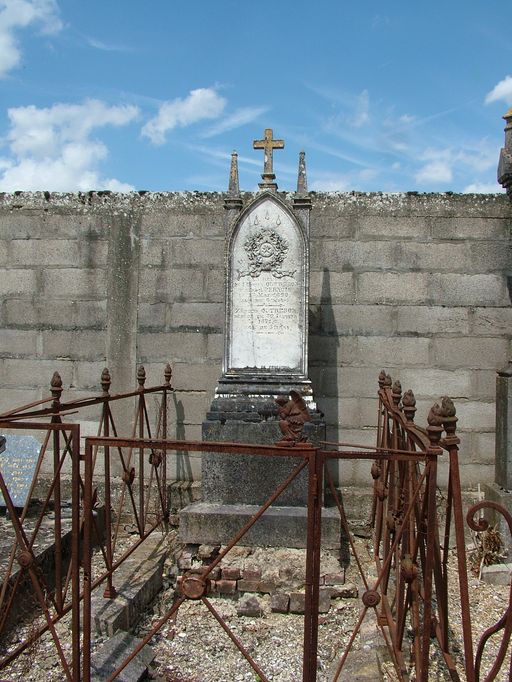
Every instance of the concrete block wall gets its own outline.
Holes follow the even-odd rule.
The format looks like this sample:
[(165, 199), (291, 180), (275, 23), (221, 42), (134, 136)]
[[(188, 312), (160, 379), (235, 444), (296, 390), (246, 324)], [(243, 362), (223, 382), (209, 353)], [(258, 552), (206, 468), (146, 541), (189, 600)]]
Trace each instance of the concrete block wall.
[[(106, 364), (112, 372), (114, 392), (134, 388), (137, 363), (145, 364), (149, 384), (162, 383), (166, 361), (173, 365), (175, 437), (199, 439), (201, 424), (221, 372), (224, 317), (224, 241), (226, 216), (223, 194), (179, 193), (118, 195), (106, 193), (71, 195), (32, 193), (0, 196), (0, 410), (47, 396), (51, 375), (56, 368), (64, 379), (64, 399), (98, 390), (101, 371)], [(417, 422), (424, 423), (432, 401), (447, 393), (456, 401), (462, 438), (463, 483), (472, 485), (493, 480), (495, 371), (509, 359), (512, 327), (510, 233), (512, 206), (504, 195), (398, 194), (312, 194), (310, 305), (310, 373), (318, 404), (325, 414), (331, 439), (372, 444), (376, 419), (377, 376), (382, 367), (415, 391), (418, 401)], [(367, 483), (367, 468), (351, 462), (340, 471), (341, 483)], [(198, 477), (199, 457), (183, 455), (175, 467), (181, 476)]]

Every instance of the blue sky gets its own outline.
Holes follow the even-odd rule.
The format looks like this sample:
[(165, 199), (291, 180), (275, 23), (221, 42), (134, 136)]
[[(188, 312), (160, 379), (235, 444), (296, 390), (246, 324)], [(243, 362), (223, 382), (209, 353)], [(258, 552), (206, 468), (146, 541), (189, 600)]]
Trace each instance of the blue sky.
[(295, 189), (299, 150), (305, 149), (310, 189), (333, 191), (502, 191), (496, 180), (496, 165), (504, 137), (502, 116), (512, 105), (512, 4), (490, 0), (452, 0), (364, 2), (286, 0), (262, 3), (239, 0), (150, 0), (0, 0), (0, 191), (28, 190), (85, 191), (92, 189), (169, 191), (176, 190), (223, 191), (227, 185), (230, 151), (239, 151), (241, 189), (255, 190), (264, 164), (262, 152), (251, 148), (267, 126), (285, 141), (285, 149), (274, 154), (279, 189)]

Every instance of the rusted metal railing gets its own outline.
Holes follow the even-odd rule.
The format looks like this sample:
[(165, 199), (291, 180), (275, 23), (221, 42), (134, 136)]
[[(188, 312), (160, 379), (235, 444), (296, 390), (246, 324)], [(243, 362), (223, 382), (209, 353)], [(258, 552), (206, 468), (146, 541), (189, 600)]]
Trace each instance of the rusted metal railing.
[[(301, 444), (294, 447), (172, 440), (168, 436), (168, 395), (172, 388), (169, 366), (162, 386), (146, 388), (143, 368), (137, 374), (138, 390), (122, 395), (111, 395), (109, 371), (102, 372), (102, 395), (68, 403), (61, 401), (62, 384), (57, 375), (53, 378), (51, 405), (35, 404), (0, 417), (0, 427), (47, 430), (34, 481), (34, 488), (45, 454), (52, 455), (53, 473), (42, 509), (55, 508), (54, 536), (57, 548), (63, 530), (59, 511), (64, 487), (63, 473), (69, 460), (71, 468), (73, 543), (71, 561), (56, 567), (54, 589), (41, 577), (34, 549), (44, 510), (30, 535), (25, 527), (29, 501), (19, 517), (9, 508), (15, 534), (7, 573), (11, 575), (15, 560), (29, 578), (46, 621), (39, 629), (0, 660), (0, 671), (41, 634), (50, 630), (67, 680), (88, 682), (91, 674), (91, 594), (101, 584), (105, 598), (116, 596), (116, 569), (156, 528), (165, 528), (168, 518), (167, 471), (169, 458), (176, 452), (214, 452), (223, 457), (235, 455), (291, 458), (290, 471), (257, 512), (245, 523), (208, 566), (184, 574), (175, 601), (146, 634), (141, 643), (108, 679), (114, 680), (144, 646), (190, 599), (202, 603), (206, 612), (230, 638), (262, 682), (269, 679), (264, 661), (248, 650), (212, 600), (211, 576), (222, 560), (239, 543), (303, 470), (308, 474), (305, 603), (302, 681), (313, 682), (317, 679), (321, 517), (324, 481), (330, 490), (364, 587), (359, 615), (348, 642), (336, 665), (333, 680), (344, 679), (346, 663), (366, 618), (375, 618), (399, 679), (429, 681), (433, 647), (437, 647), (450, 677), (457, 681), (463, 668), (467, 682), (493, 681), (504, 663), (512, 629), (512, 609), (509, 603), (498, 623), (483, 634), (474, 655), (464, 534), (464, 522), (458, 456), (457, 420), (453, 403), (445, 397), (431, 409), (425, 430), (414, 423), (415, 400), (411, 390), (402, 395), (401, 386), (383, 372), (379, 378), (379, 403), (376, 447), (358, 446), (343, 443)], [(329, 465), (330, 461), (367, 460), (374, 496), (370, 512), (376, 578), (366, 574)], [(449, 626), (448, 565), (451, 527), (454, 526), (460, 614), (463, 625), (463, 661), (453, 655)], [(86, 438), (81, 451), (79, 426), (62, 421), (75, 410), (94, 405), (102, 407), (98, 435)], [(110, 406), (121, 398), (136, 400), (135, 421), (129, 437), (119, 436)], [(119, 548), (120, 519), (129, 512), (137, 531), (137, 538), (123, 553)], [(482, 654), (490, 638), (501, 631), (502, 641), (486, 678), (481, 677)], [(4, 579), (0, 596), (0, 635), (18, 588)], [(69, 612), (72, 618), (72, 657), (64, 650), (55, 625)], [(101, 571), (92, 567), (93, 540), (102, 537), (97, 511), (104, 500), (104, 541), (100, 543)], [(443, 458), (448, 462), (448, 487), (441, 503), (438, 493), (438, 463)], [(149, 393), (160, 394), (156, 428), (152, 434), (146, 398)], [(498, 507), (492, 503), (479, 503), (469, 511), (468, 521), (473, 529), (482, 530), (484, 523), (473, 518), (484, 505)], [(9, 506), (9, 493), (0, 472), (0, 488)], [(512, 519), (500, 508), (506, 519), (512, 532)]]

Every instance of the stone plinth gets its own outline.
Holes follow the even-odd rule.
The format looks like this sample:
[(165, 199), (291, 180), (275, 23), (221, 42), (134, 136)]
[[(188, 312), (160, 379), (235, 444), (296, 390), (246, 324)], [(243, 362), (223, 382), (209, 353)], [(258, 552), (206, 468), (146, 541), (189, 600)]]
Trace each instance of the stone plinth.
[[(260, 505), (229, 504), (201, 502), (188, 506), (180, 515), (180, 537), (190, 544), (227, 544), (251, 518), (260, 509)], [(238, 544), (252, 546), (277, 546), (303, 548), (307, 546), (307, 509), (303, 506), (271, 506), (244, 536)], [(341, 540), (341, 525), (338, 509), (322, 509), (322, 546), (328, 548), (339, 548)]]

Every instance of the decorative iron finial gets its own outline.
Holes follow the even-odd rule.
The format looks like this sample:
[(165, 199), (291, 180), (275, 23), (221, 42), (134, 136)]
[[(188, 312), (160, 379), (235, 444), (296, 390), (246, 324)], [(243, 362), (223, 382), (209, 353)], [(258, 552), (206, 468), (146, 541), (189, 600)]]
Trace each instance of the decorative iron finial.
[(62, 379), (59, 373), (55, 371), (52, 377), (51, 382), (51, 393), (55, 403), (58, 403), (63, 390), (63, 384)]
[(505, 131), (505, 145), (500, 151), (500, 155), (497, 174), (498, 181), (506, 190), (508, 195), (512, 198), (512, 109), (511, 107), (503, 117), (506, 122)]
[(109, 391), (111, 383), (111, 376), (108, 368), (105, 367), (102, 372), (101, 377), (101, 384), (103, 392), (105, 395), (109, 393)]
[(385, 372), (385, 370), (381, 370), (378, 380), (379, 386), (381, 389), (385, 387), (390, 387), (392, 384), (392, 379), (390, 375)]
[(443, 396), (441, 404), (441, 413), (443, 417), (443, 425), (447, 435), (450, 438), (455, 437), (456, 425), (458, 420), (456, 416), (456, 409), (452, 400), (448, 396)]
[(406, 418), (408, 422), (413, 422), (416, 409), (416, 400), (413, 391), (410, 389), (403, 394), (402, 401), (402, 408)]
[(392, 387), (392, 396), (393, 402), (397, 407), (399, 404), (401, 399), (402, 389), (401, 383), (399, 380), (395, 380)]
[(172, 369), (170, 363), (167, 363), (164, 371), (165, 383), (170, 386), (172, 374)]
[(277, 190), (277, 185), (274, 181), (275, 179), (275, 175), (273, 171), (273, 149), (284, 149), (284, 140), (273, 140), (273, 131), (270, 127), (264, 130), (264, 140), (253, 140), (253, 149), (264, 149), (264, 169), (261, 177), (262, 177), (263, 182), (258, 184), (261, 190)]
[(137, 380), (139, 385), (139, 389), (137, 389), (143, 391), (146, 378), (146, 373), (145, 369), (143, 365), (140, 365), (137, 372)]
[(297, 194), (307, 194), (307, 180), (305, 158), (305, 152), (301, 151), (299, 155), (298, 177), (297, 184)]
[(427, 419), (428, 423), (427, 432), (431, 445), (437, 447), (440, 440), (443, 429), (442, 425), (443, 423), (443, 417), (441, 409), (438, 403), (435, 403), (430, 410)]

